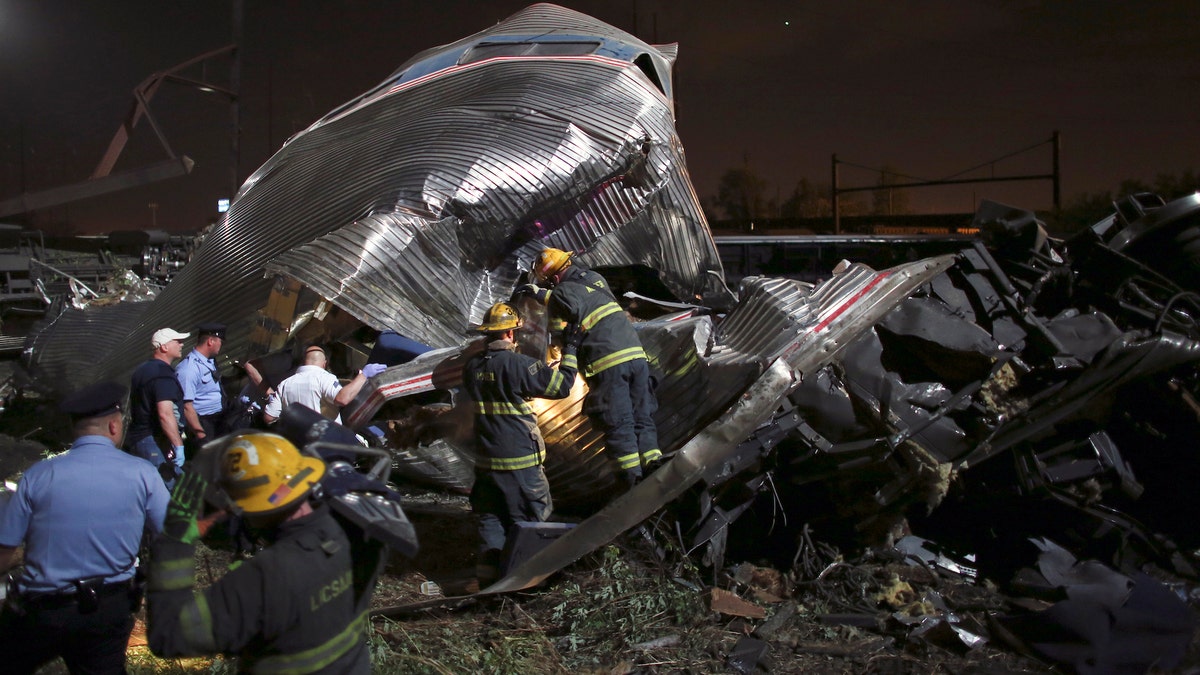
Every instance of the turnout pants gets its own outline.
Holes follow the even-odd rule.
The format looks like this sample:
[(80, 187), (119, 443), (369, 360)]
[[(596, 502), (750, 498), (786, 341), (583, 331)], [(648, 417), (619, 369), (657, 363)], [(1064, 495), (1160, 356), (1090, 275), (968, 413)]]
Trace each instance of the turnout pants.
[(605, 436), (605, 451), (629, 477), (641, 479), (645, 465), (662, 459), (653, 414), (657, 409), (657, 402), (653, 394), (648, 363), (643, 359), (636, 359), (606, 369), (587, 378), (589, 391), (583, 407), (584, 411)]
[(550, 516), (553, 507), (548, 482), (540, 465), (528, 468), (510, 471), (477, 471), (470, 499), (471, 506), (477, 517), (479, 534), (482, 541), (480, 549), (485, 558), (498, 558), (499, 552), (503, 550), (509, 528), (516, 522), (543, 522)]

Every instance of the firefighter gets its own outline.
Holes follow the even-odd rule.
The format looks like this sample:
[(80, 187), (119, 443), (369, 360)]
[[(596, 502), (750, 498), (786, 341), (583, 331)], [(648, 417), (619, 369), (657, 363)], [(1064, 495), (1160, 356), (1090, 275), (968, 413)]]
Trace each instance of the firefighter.
[(481, 584), (498, 577), (500, 557), (509, 528), (516, 522), (544, 522), (553, 510), (550, 489), (542, 467), (546, 448), (527, 398), (562, 399), (569, 394), (576, 376), (578, 341), (570, 337), (579, 332), (568, 326), (561, 362), (556, 370), (541, 361), (516, 351), (515, 331), (524, 324), (516, 311), (506, 303), (496, 303), (486, 312), (482, 324), (475, 330), (486, 335), (487, 345), (484, 351), (468, 360), (463, 371), (464, 389), (475, 403), (474, 429), (480, 455), (476, 463), (476, 476), (470, 499), (473, 511), (477, 514), (481, 544), (478, 574)]
[(369, 673), (370, 663), (365, 637), (368, 603), (385, 556), (381, 543), (368, 541), (357, 528), (344, 529), (325, 503), (312, 500), (312, 488), (325, 475), (326, 465), (319, 459), (302, 454), (286, 438), (265, 432), (230, 436), (221, 450), (217, 486), (249, 523), (269, 540), (268, 546), (205, 589), (197, 589), (193, 559), (194, 545), (211, 519), (199, 520), (209, 485), (198, 470), (185, 473), (171, 496), (162, 534), (154, 545), (147, 592), (149, 645), (156, 655), (167, 657), (221, 654), (240, 657), (239, 672), (336, 673)]
[(589, 388), (583, 410), (604, 435), (606, 451), (616, 464), (628, 486), (638, 482), (662, 460), (653, 414), (657, 408), (645, 353), (628, 317), (618, 304), (606, 280), (597, 272), (572, 262), (573, 253), (553, 248), (545, 248), (535, 259), (532, 271), (535, 280), (549, 289), (530, 284), (517, 289), (519, 294), (530, 294), (548, 307), (550, 315), (578, 325), (582, 331), (582, 341), (579, 351), (580, 366)]

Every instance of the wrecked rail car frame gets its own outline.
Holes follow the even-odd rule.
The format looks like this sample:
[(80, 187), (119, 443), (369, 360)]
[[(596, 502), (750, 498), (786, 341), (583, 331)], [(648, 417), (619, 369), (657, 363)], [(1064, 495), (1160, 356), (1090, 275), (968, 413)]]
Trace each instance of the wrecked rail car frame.
[[(830, 529), (822, 533), (863, 544), (891, 543), (908, 517), (931, 511), (964, 483), (1007, 506), (1025, 500), (1016, 538), (1053, 534), (1128, 569), (1149, 562), (1192, 576), (1192, 564), (1160, 530), (1161, 521), (1147, 527), (1111, 504), (1134, 504), (1144, 490), (1134, 468), (1154, 468), (1155, 449), (1130, 442), (1114, 403), (1126, 388), (1147, 385), (1177, 399), (1189, 439), (1198, 431), (1196, 409), (1186, 405), (1195, 390), (1200, 347), (1197, 297), (1106, 243), (1112, 224), (1102, 223), (1066, 242), (1049, 242), (1033, 213), (989, 203), (975, 217), (988, 238), (957, 253), (880, 271), (847, 262), (821, 285), (759, 277), (744, 281), (737, 306), (722, 318), (683, 312), (638, 324), (638, 331), (663, 385), (658, 421), (690, 420), (691, 431), (662, 442), (672, 461), (630, 491), (618, 496), (487, 591), (502, 592), (527, 587), (668, 506), (684, 550), (701, 552), (703, 561), (719, 570), (728, 540), (742, 527), (760, 542), (769, 538), (764, 522), (812, 518)], [(569, 508), (602, 488), (588, 465), (588, 429), (573, 397), (539, 417), (548, 441), (547, 472), (556, 495)], [(378, 377), (350, 418), (371, 419), (385, 405), (437, 387), (453, 387), (461, 352), (429, 353)], [(1165, 206), (1184, 237), (1200, 226), (1199, 194)], [(405, 451), (470, 455), (452, 434), (442, 434), (430, 445)], [(1004, 529), (1004, 522), (958, 520), (965, 530)], [(787, 549), (789, 530), (781, 525), (773, 540)]]
[[(837, 495), (826, 509), (866, 540), (883, 540), (914, 505), (936, 506), (963, 477), (1012, 456), (1015, 466), (1003, 489), (1048, 495), (1103, 528), (1129, 533), (1142, 556), (1170, 557), (1169, 547), (1099, 499), (1111, 485), (1133, 499), (1141, 485), (1110, 432), (1112, 398), (1134, 381), (1168, 379), (1183, 397), (1196, 390), (1196, 306), (1191, 260), (1161, 243), (1196, 233), (1197, 197), (1165, 204), (1135, 199), (1097, 227), (1066, 243), (1047, 242), (1033, 214), (993, 204), (981, 209), (976, 225), (991, 232), (989, 245), (881, 271), (848, 263), (819, 285), (762, 277), (745, 280), (736, 299), (724, 285), (719, 258), (688, 177), (670, 95), (675, 46), (654, 46), (581, 14), (550, 5), (536, 5), (475, 36), (419, 54), (372, 90), (335, 110), (293, 138), (246, 182), (228, 213), (187, 266), (154, 301), (63, 312), (31, 339), (26, 349), (33, 375), (50, 388), (68, 389), (99, 378), (128, 377), (154, 329), (216, 319), (230, 323), (224, 357), (239, 360), (315, 339), (352, 341), (357, 329), (395, 330), (434, 349), (375, 378), (343, 417), (393, 452), (399, 472), (448, 489), (469, 490), (473, 467), (463, 408), (445, 397), (431, 406), (421, 395), (452, 390), (467, 343), (462, 330), (495, 301), (508, 298), (536, 251), (547, 245), (576, 250), (584, 265), (653, 271), (667, 293), (690, 306), (637, 326), (658, 377), (660, 442), (673, 459), (645, 482), (609, 504), (614, 483), (597, 434), (580, 412), (582, 381), (569, 399), (537, 405), (548, 448), (547, 471), (558, 503), (593, 516), (500, 582), (496, 590), (524, 587), (668, 504), (677, 505), (686, 550), (703, 549), (708, 562), (719, 567), (732, 521), (760, 507), (763, 494), (790, 508), (821, 484)], [(526, 305), (531, 321), (524, 348), (542, 354), (545, 320)], [(1164, 258), (1181, 261), (1176, 281), (1152, 270)], [(81, 345), (111, 347), (99, 355)]]
[[(334, 110), (292, 138), (245, 182), (222, 221), (210, 232), (188, 266), (152, 302), (120, 310), (62, 314), (29, 344), (30, 366), (41, 383), (60, 392), (97, 379), (125, 377), (143, 357), (145, 340), (157, 327), (219, 320), (229, 325), (224, 353), (235, 360), (278, 349), (297, 336), (298, 324), (315, 317), (305, 338), (343, 338), (349, 325), (394, 330), (436, 349), (464, 344), (464, 329), (495, 301), (506, 299), (536, 253), (547, 245), (580, 252), (578, 258), (591, 267), (639, 267), (676, 298), (726, 308), (734, 299), (722, 280), (720, 260), (688, 174), (675, 125), (671, 72), (677, 46), (655, 46), (576, 11), (536, 4), (479, 33), (417, 55), (369, 91)], [(83, 338), (108, 349), (101, 354), (77, 348)]]

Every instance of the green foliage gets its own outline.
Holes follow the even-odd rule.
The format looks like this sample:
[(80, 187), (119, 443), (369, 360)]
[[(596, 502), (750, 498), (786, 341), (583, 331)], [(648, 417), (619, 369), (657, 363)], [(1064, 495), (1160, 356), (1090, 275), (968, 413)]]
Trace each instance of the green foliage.
[[(484, 600), (476, 610), (451, 614), (436, 623), (375, 620), (375, 635), (371, 639), (372, 668), (375, 673), (431, 674), (462, 673), (561, 673), (590, 670), (637, 658), (629, 647), (670, 634), (690, 636), (689, 628), (706, 621), (706, 612), (701, 595), (635, 563), (618, 546), (610, 546), (578, 563), (576, 571), (530, 597), (508, 596)], [(705, 643), (679, 647), (691, 654), (705, 654)], [(681, 574), (696, 573), (687, 567)]]
[(747, 167), (729, 169), (721, 176), (714, 205), (722, 211), (726, 219), (747, 221), (770, 216), (773, 210), (766, 198), (768, 183)]
[(559, 626), (556, 643), (568, 662), (575, 666), (600, 662), (605, 656), (622, 652), (628, 646), (660, 637), (664, 629), (692, 624), (703, 619), (705, 611), (701, 598), (694, 592), (656, 574), (647, 574), (631, 565), (618, 547), (610, 545), (602, 551), (600, 565), (592, 581), (574, 581), (565, 583), (558, 589), (561, 600), (552, 609), (552, 621)]
[(375, 634), (370, 640), (372, 672), (404, 674), (500, 673), (562, 672), (559, 655), (547, 639), (541, 626), (511, 625), (502, 616), (482, 617), (489, 619), (485, 625), (477, 616), (457, 615), (445, 622), (432, 625), (408, 626), (403, 623), (382, 620), (376, 624)]
[(214, 675), (232, 675), (237, 672), (236, 661), (218, 657), (180, 658), (170, 659), (156, 657), (146, 646), (129, 648), (126, 657), (126, 669), (129, 675), (180, 675), (200, 673), (206, 673)]
[(829, 184), (814, 183), (803, 177), (796, 185), (790, 197), (784, 201), (780, 208), (780, 216), (784, 218), (815, 218), (832, 216), (831, 188)]

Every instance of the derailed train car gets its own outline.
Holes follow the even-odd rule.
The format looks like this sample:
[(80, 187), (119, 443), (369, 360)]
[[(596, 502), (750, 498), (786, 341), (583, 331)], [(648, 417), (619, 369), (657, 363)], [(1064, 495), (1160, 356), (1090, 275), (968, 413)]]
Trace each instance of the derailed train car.
[[(1167, 501), (1183, 514), (1178, 481), (1200, 470), (1188, 449), (1200, 428), (1195, 388), (1200, 346), (1197, 296), (1154, 269), (1196, 274), (1179, 241), (1189, 241), (1200, 226), (1200, 194), (1163, 205), (1143, 197), (1123, 201), (1114, 216), (1068, 241), (1051, 241), (1033, 213), (988, 202), (975, 217), (986, 238), (960, 252), (879, 271), (847, 262), (820, 285), (754, 276), (742, 282), (738, 304), (725, 315), (691, 309), (636, 324), (659, 379), (661, 444), (671, 461), (642, 484), (621, 495), (500, 583), (498, 590), (527, 586), (669, 505), (686, 547), (717, 568), (730, 541), (754, 541), (756, 555), (791, 555), (797, 526), (815, 525), (826, 538), (874, 546), (898, 539), (911, 519), (942, 518), (942, 538), (980, 552), (980, 567), (1006, 563), (1013, 546), (1033, 536), (1057, 536), (1082, 551), (1131, 569), (1148, 561), (1193, 576), (1190, 550), (1200, 544), (1185, 521), (1160, 508)], [(575, 395), (545, 406), (538, 415), (548, 443), (547, 469), (557, 500), (570, 509), (606, 493), (606, 472)], [(423, 392), (454, 386), (462, 350), (430, 352), (382, 374), (359, 399), (350, 421), (403, 416), (422, 407), (391, 407)], [(398, 453), (404, 460), (433, 471), (425, 477), (453, 489), (469, 468), (470, 438), (453, 432), (467, 413), (452, 424), (414, 414), (434, 431)]]
[[(671, 73), (676, 46), (654, 46), (588, 16), (553, 5), (535, 5), (482, 32), (415, 56), (373, 89), (344, 104), (293, 137), (245, 182), (222, 222), (209, 233), (191, 261), (153, 302), (121, 309), (63, 313), (29, 343), (27, 352), (32, 373), (47, 387), (66, 390), (94, 380), (127, 375), (144, 356), (144, 343), (157, 327), (218, 320), (230, 325), (224, 355), (235, 360), (278, 349), (299, 333), (310, 339), (341, 339), (358, 327), (396, 331), (435, 349), (464, 344), (465, 330), (493, 302), (507, 297), (534, 254), (547, 245), (578, 251), (585, 264), (600, 267), (639, 267), (676, 298), (722, 308), (731, 305), (717, 253), (688, 174), (674, 122)], [(85, 337), (99, 352), (77, 347)]]
[[(47, 388), (69, 389), (101, 378), (127, 378), (153, 329), (219, 319), (230, 325), (224, 358), (247, 360), (314, 340), (341, 342), (361, 364), (360, 342), (379, 331), (396, 331), (432, 349), (377, 376), (343, 417), (392, 455), (401, 474), (449, 489), (469, 489), (473, 454), (463, 403), (452, 393), (469, 343), (464, 331), (494, 301), (508, 298), (536, 252), (546, 246), (577, 250), (584, 265), (651, 275), (676, 304), (637, 326), (658, 379), (660, 444), (672, 461), (612, 502), (614, 483), (597, 434), (580, 411), (583, 382), (566, 401), (540, 403), (539, 420), (548, 444), (547, 470), (557, 504), (591, 516), (494, 587), (496, 591), (527, 586), (672, 503), (689, 546), (717, 566), (730, 537), (767, 519), (742, 517), (773, 503), (875, 542), (887, 538), (906, 517), (965, 492), (990, 502), (1060, 504), (1080, 538), (1118, 532), (1116, 551), (1186, 564), (1163, 540), (1109, 503), (1139, 497), (1138, 466), (1121, 452), (1159, 447), (1145, 439), (1186, 438), (1193, 428), (1197, 327), (1189, 236), (1196, 232), (1197, 197), (1164, 204), (1132, 199), (1110, 219), (1070, 242), (1049, 242), (1032, 214), (992, 204), (980, 211), (977, 225), (991, 233), (988, 245), (880, 271), (848, 263), (819, 285), (762, 277), (744, 280), (736, 297), (724, 286), (720, 262), (686, 170), (670, 97), (674, 46), (653, 46), (584, 15), (550, 5), (536, 5), (485, 31), (416, 56), (374, 89), (335, 110), (292, 139), (246, 182), (228, 213), (187, 266), (154, 301), (66, 311), (31, 338), (26, 350), (31, 373)], [(545, 353), (545, 321), (529, 306), (525, 349)], [(1121, 405), (1131, 390), (1163, 403), (1140, 418)], [(1179, 260), (1166, 277), (1154, 268)]]

